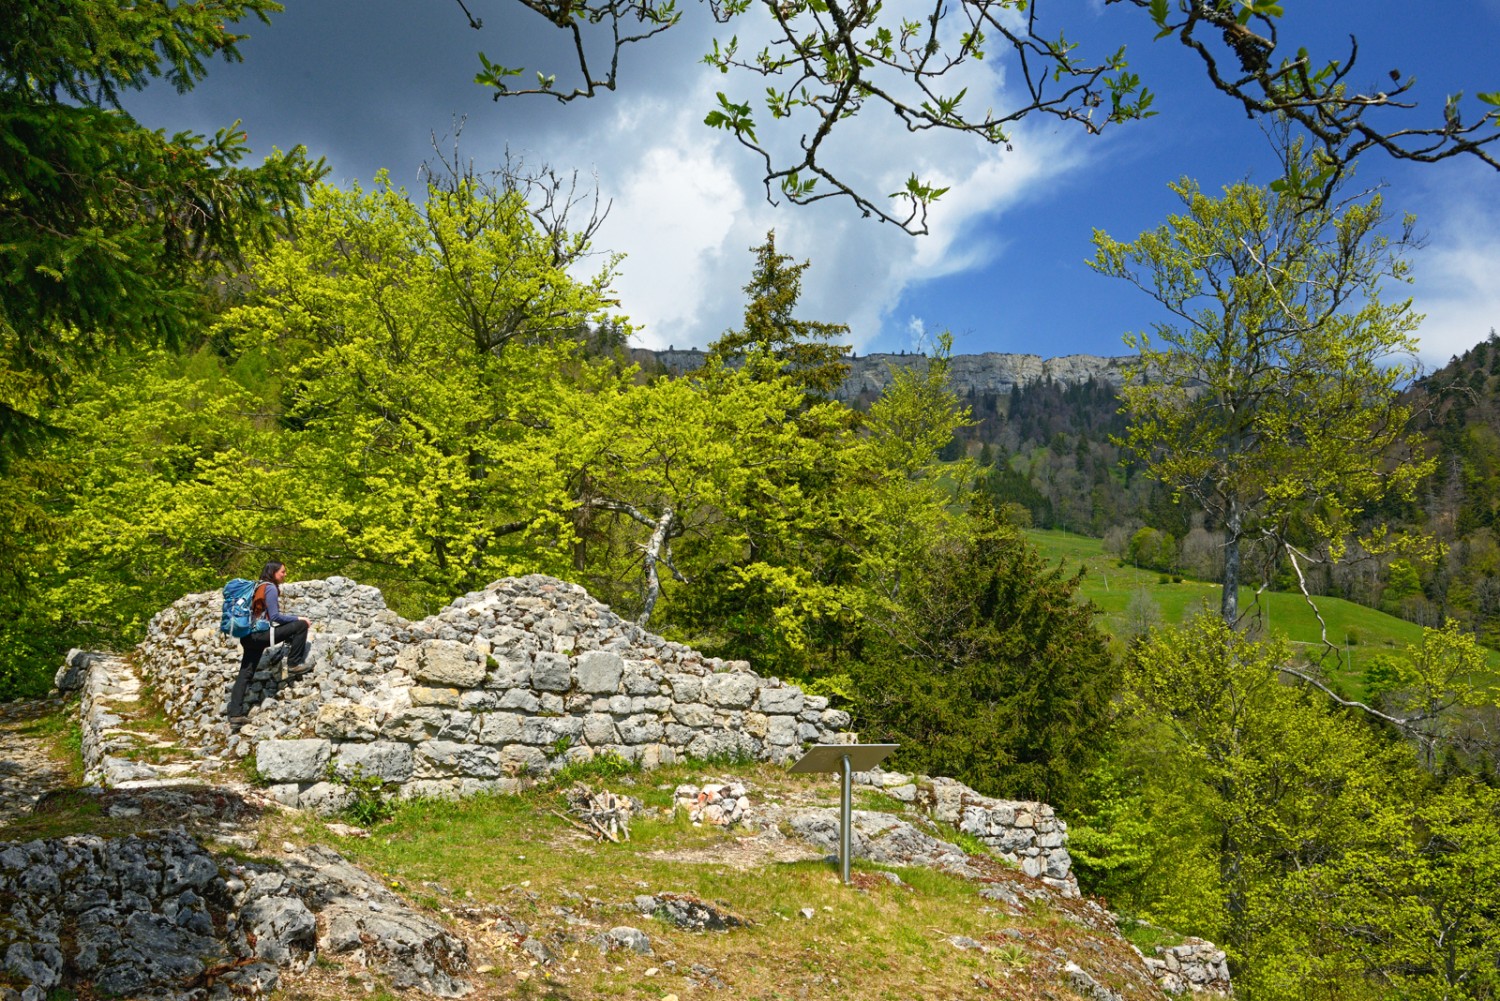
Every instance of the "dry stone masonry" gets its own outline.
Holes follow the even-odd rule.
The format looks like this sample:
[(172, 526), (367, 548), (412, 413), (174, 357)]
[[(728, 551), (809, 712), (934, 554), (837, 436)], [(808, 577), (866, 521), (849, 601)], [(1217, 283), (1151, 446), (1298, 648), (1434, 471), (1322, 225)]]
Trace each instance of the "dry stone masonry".
[(783, 763), (797, 756), (806, 742), (845, 742), (849, 716), (797, 688), (753, 674), (747, 662), (718, 660), (653, 635), (616, 615), (577, 586), (540, 576), (504, 580), (459, 599), (433, 617), (410, 623), (386, 608), (378, 590), (339, 577), (286, 585), (284, 606), (313, 620), (312, 672), (286, 684), (272, 667), (259, 672), (250, 721), (238, 735), (231, 733), (222, 713), (238, 663), (239, 645), (218, 633), (219, 593), (189, 594), (155, 617), (136, 658), (157, 682), (168, 713), (185, 739), (242, 757), (252, 753), (274, 796), (288, 805), (325, 810), (343, 806), (351, 777), (375, 777), (407, 796), (455, 796), (487, 791), (511, 791), (566, 764), (606, 753), (650, 766), (683, 758), (739, 757)]
[(1048, 803), (998, 800), (979, 793), (954, 779), (907, 776), (878, 769), (853, 775), (856, 784), (874, 786), (899, 801), (915, 805), (935, 819), (979, 840), (1003, 857), (1017, 864), (1027, 875), (1037, 878), (1071, 898), (1081, 896), (1067, 848), (1067, 827)]

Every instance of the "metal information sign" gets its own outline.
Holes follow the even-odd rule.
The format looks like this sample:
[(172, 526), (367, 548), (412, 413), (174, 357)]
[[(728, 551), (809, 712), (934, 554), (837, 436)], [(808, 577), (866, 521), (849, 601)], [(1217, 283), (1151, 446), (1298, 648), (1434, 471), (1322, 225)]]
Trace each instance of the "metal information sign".
[(842, 882), (847, 885), (849, 881), (852, 833), (852, 772), (870, 770), (897, 749), (898, 744), (823, 744), (814, 746), (790, 768), (790, 772), (841, 772), (840, 835), (840, 873)]

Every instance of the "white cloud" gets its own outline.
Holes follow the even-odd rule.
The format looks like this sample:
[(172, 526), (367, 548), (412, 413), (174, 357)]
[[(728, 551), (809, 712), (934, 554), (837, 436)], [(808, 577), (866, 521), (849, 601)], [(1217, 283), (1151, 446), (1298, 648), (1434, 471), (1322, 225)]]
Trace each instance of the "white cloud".
[[(617, 284), (624, 310), (640, 329), (637, 341), (650, 347), (704, 345), (740, 321), (753, 257), (750, 251), (774, 227), (779, 251), (813, 264), (805, 274), (799, 313), (809, 319), (848, 323), (856, 350), (880, 338), (904, 340), (906, 321), (891, 315), (903, 292), (919, 282), (981, 266), (1006, 251), (1007, 242), (996, 236), (995, 217), (1080, 164), (1079, 144), (1029, 126), (1014, 130), (1012, 151), (986, 146), (970, 137), (929, 132), (912, 135), (876, 106), (841, 124), (820, 159), (857, 190), (882, 194), (899, 189), (909, 172), (951, 190), (931, 209), (930, 235), (914, 239), (893, 226), (862, 218), (846, 198), (800, 207), (768, 205), (756, 158), (723, 134), (710, 131), (701, 123), (717, 89), (758, 90), (750, 80), (706, 71), (684, 93), (617, 95), (611, 126), (544, 151), (549, 160), (595, 170), (613, 207), (597, 243), (626, 255)], [(1008, 101), (994, 63), (966, 66), (951, 83), (952, 90), (967, 86), (966, 108), (1005, 107)], [(765, 124), (762, 139), (784, 123)], [(741, 30), (742, 48), (755, 48)]]
[(1500, 286), (1495, 277), (1500, 274), (1500, 215), (1477, 197), (1446, 206), (1428, 246), (1414, 258), (1416, 277), (1415, 306), (1427, 316), (1419, 332), (1421, 359), (1431, 367), (1437, 367), (1486, 338), (1492, 329), (1500, 329)]

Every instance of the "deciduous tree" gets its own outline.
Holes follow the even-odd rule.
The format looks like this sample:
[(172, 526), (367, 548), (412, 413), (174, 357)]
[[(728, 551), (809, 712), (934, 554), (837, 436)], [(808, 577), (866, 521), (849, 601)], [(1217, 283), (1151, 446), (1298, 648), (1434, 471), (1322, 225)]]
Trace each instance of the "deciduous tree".
[[(1169, 489), (1200, 506), (1223, 539), (1222, 616), (1237, 621), (1242, 544), (1261, 539), (1287, 560), (1300, 580), (1309, 562), (1339, 559), (1363, 509), (1389, 496), (1408, 496), (1433, 464), (1415, 457), (1408, 410), (1396, 390), (1412, 373), (1417, 323), (1410, 300), (1391, 304), (1381, 298), (1385, 285), (1407, 277), (1400, 251), (1410, 242), (1410, 219), (1392, 238), (1378, 195), (1311, 210), (1290, 186), (1236, 183), (1216, 199), (1185, 179), (1173, 185), (1185, 211), (1127, 245), (1096, 231), (1094, 269), (1142, 288), (1173, 317), (1147, 333), (1130, 333), (1125, 340), (1139, 354), (1122, 394), (1131, 423), (1123, 441)], [(1366, 553), (1382, 549), (1378, 535), (1361, 540)]]

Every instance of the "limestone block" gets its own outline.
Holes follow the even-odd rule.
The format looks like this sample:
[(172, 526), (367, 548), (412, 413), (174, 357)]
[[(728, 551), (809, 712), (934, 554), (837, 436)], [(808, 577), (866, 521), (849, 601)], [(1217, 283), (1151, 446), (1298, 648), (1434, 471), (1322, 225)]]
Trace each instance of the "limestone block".
[(501, 775), (500, 756), (496, 748), (475, 744), (436, 740), (430, 740), (416, 746), (413, 774), (419, 778), (437, 778), (455, 776), (465, 776), (481, 778), (493, 778)]
[(456, 779), (419, 779), (408, 782), (402, 786), (399, 795), (403, 798), (457, 799), (461, 794), (460, 781)]
[(516, 742), (521, 739), (522, 725), (526, 717), (514, 713), (498, 712), (483, 715), (478, 737), (483, 744), (498, 745)]
[(511, 777), (489, 778), (481, 778), (465, 777), (458, 780), (458, 787), (459, 795), (465, 797), (483, 793), (514, 795), (523, 791), (524, 785), (520, 780)]
[(769, 723), (767, 718), (764, 714), (756, 712), (745, 713), (743, 724), (743, 730), (753, 736), (762, 738), (766, 736)]
[(663, 725), (659, 719), (653, 715), (643, 714), (630, 717), (620, 723), (618, 728), (622, 742), (629, 744), (639, 744), (660, 741), (665, 733)]
[(781, 714), (795, 715), (803, 711), (805, 702), (803, 693), (799, 688), (785, 686), (781, 687), (762, 687), (759, 692), (759, 709), (768, 715)]
[(563, 695), (551, 692), (542, 692), (539, 697), (539, 712), (554, 715), (562, 715), (566, 709)]
[(602, 713), (592, 713), (584, 717), (584, 724), (583, 735), (586, 742), (591, 745), (615, 742), (620, 740), (613, 717)]
[(658, 743), (642, 745), (640, 761), (644, 768), (653, 768), (676, 763), (679, 759), (678, 753), (673, 747)]
[(410, 690), (410, 698), (413, 706), (433, 706), (447, 708), (458, 708), (461, 703), (460, 691), (455, 688), (413, 686)]
[(701, 759), (746, 754), (754, 755), (757, 750), (752, 738), (740, 733), (724, 731), (712, 731), (704, 733), (700, 733), (688, 744), (688, 756)]
[(535, 693), (526, 688), (513, 688), (503, 693), (500, 698), (498, 708), (512, 710), (519, 710), (530, 713), (536, 712), (540, 706), (540, 701)]
[(812, 711), (820, 713), (827, 709), (829, 699), (825, 696), (806, 696), (805, 701), (806, 709)]
[(820, 716), (820, 723), (825, 727), (832, 730), (842, 730), (848, 728), (851, 722), (850, 716), (847, 712), (839, 710), (826, 710)]
[(1057, 851), (1045, 856), (1045, 871), (1047, 876), (1056, 879), (1063, 879), (1068, 876), (1071, 866), (1071, 858), (1065, 851)]
[(376, 711), (372, 707), (345, 701), (324, 703), (319, 706), (314, 731), (321, 737), (342, 740), (373, 740), (380, 734)]
[(268, 796), (274, 801), (283, 805), (295, 808), (298, 804), (301, 786), (297, 783), (281, 783), (268, 786), (266, 790)]
[(526, 773), (531, 774), (543, 774), (547, 767), (547, 756), (542, 750), (536, 747), (520, 744), (511, 744), (499, 750), (502, 769), (508, 774)]
[(299, 808), (310, 810), (322, 815), (335, 813), (344, 808), (353, 800), (353, 794), (346, 786), (330, 782), (325, 781), (316, 783), (301, 793), (298, 802)]
[(461, 692), (460, 707), (465, 710), (472, 711), (487, 711), (500, 707), (500, 697), (495, 691), (483, 689), (470, 689)]
[(436, 639), (406, 647), (398, 657), (397, 667), (434, 686), (467, 688), (476, 687), (484, 681), (486, 665), (476, 650), (454, 640)]
[(617, 691), (625, 668), (625, 662), (618, 654), (597, 650), (583, 653), (577, 656), (575, 671), (578, 688), (585, 693), (604, 694), (611, 694)]
[(673, 699), (679, 703), (691, 703), (698, 702), (702, 697), (703, 679), (696, 675), (678, 673), (668, 675), (667, 680), (671, 688)]
[(696, 729), (676, 723), (668, 723), (665, 727), (665, 738), (667, 742), (675, 746), (682, 746), (691, 742), (699, 734)]
[(583, 722), (581, 718), (565, 716), (554, 717), (543, 716), (526, 718), (523, 722), (521, 729), (521, 743), (540, 746), (550, 746), (565, 738), (573, 740), (581, 736), (583, 731)]
[(571, 687), (571, 672), (568, 658), (560, 653), (543, 652), (536, 654), (531, 670), (531, 686), (539, 691), (556, 692), (565, 692)]
[(641, 696), (659, 694), (660, 686), (655, 665), (645, 661), (627, 661), (621, 684), (625, 693), (634, 696)]
[(309, 782), (319, 781), (323, 778), (331, 752), (330, 741), (323, 739), (301, 739), (297, 740), (263, 740), (256, 749), (257, 769), (262, 777), (272, 783)]
[(751, 705), (757, 693), (760, 679), (750, 674), (733, 673), (712, 675), (705, 679), (704, 692), (704, 699), (709, 705), (730, 708), (745, 708)]
[(795, 716), (782, 715), (770, 717), (765, 738), (768, 744), (784, 747), (788, 747), (800, 743), (798, 733), (798, 724)]
[(335, 774), (346, 779), (356, 774), (377, 777), (386, 782), (405, 782), (413, 772), (414, 756), (411, 745), (392, 741), (377, 741), (369, 743), (353, 743), (340, 745), (335, 750), (333, 758)]
[(623, 716), (631, 714), (632, 710), (632, 700), (630, 696), (621, 694), (610, 697), (608, 701), (608, 708), (610, 712), (616, 715)]
[(646, 697), (641, 700), (642, 710), (658, 714), (666, 712), (672, 708), (673, 702), (669, 697), (660, 695)]

